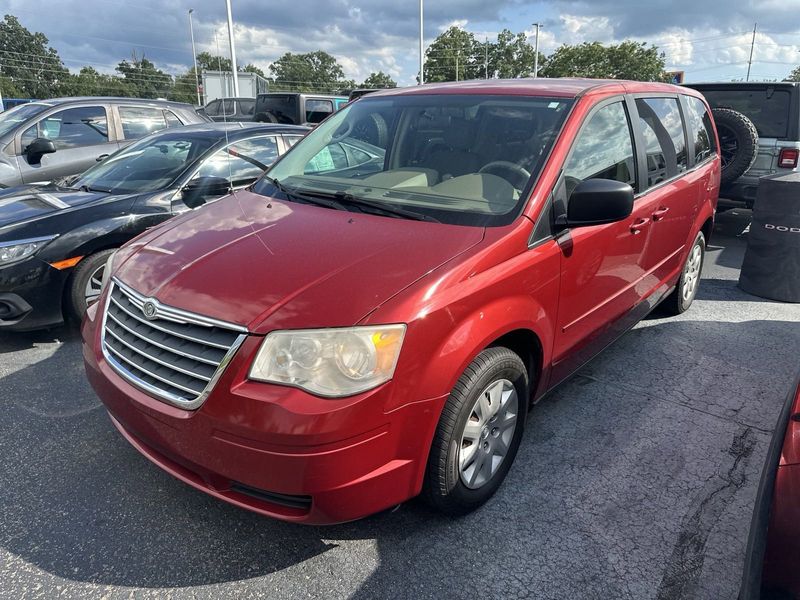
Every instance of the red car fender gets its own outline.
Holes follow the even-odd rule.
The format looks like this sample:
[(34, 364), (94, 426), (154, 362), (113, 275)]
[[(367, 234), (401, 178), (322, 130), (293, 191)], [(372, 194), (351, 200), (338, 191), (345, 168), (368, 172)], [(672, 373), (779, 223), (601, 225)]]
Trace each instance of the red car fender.
[[(450, 392), (467, 367), (480, 352), (508, 333), (519, 330), (530, 332), (537, 338), (539, 348), (531, 348), (539, 357), (534, 366), (534, 374), (547, 372), (543, 365), (549, 365), (553, 342), (553, 322), (545, 308), (529, 296), (516, 296), (499, 298), (467, 314), (454, 325), (447, 336), (440, 341), (431, 354), (424, 370), (419, 373), (419, 389), (428, 391), (427, 397), (435, 397)], [(538, 391), (543, 383), (540, 377), (531, 393)], [(534, 318), (519, 318), (524, 315), (529, 315)]]

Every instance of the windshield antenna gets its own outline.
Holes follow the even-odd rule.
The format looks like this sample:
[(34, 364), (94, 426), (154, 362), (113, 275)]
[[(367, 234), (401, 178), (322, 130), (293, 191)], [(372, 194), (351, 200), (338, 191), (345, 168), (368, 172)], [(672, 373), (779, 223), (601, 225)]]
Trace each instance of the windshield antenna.
[[(229, 146), (228, 128), (227, 125), (228, 124), (225, 106), (225, 98), (223, 97), (221, 101), (222, 102), (223, 122), (225, 125), (224, 130), (226, 151), (225, 156), (229, 172), (229, 177), (228, 179), (231, 192), (233, 192), (233, 181), (232, 174), (231, 157), (227, 150)], [(217, 55), (218, 69), (222, 79), (223, 71), (221, 65), (221, 56), (217, 33), (215, 28), (214, 33), (214, 37), (217, 50)], [(225, 85), (225, 89), (227, 90), (227, 85)]]

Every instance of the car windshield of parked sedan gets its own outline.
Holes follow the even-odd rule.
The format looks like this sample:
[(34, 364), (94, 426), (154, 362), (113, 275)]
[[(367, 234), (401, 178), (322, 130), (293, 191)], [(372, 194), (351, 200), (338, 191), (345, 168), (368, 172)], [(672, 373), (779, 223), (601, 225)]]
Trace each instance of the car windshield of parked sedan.
[(366, 96), (327, 119), (285, 155), (253, 189), (258, 193), (299, 202), (318, 202), (332, 207), (381, 214), (401, 217), (434, 219), (445, 223), (482, 226), (506, 225), (516, 217), (560, 130), (572, 101), (568, 99), (522, 96), (416, 94), (389, 97)]
[(112, 155), (103, 162), (91, 168), (69, 184), (71, 188), (120, 194), (150, 192), (168, 187), (191, 165), (204, 156), (208, 149), (219, 141), (219, 136), (196, 132), (185, 132), (178, 130), (168, 133), (161, 133), (141, 140)]
[(22, 104), (0, 113), (0, 137), (11, 131), (17, 126), (50, 107), (51, 105), (35, 102)]

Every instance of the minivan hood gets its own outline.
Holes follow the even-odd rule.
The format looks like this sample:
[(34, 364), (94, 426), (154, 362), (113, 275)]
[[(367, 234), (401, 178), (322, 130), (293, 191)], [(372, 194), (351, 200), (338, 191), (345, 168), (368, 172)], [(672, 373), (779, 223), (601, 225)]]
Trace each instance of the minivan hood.
[(0, 228), (9, 225), (42, 217), (57, 211), (79, 207), (103, 199), (110, 198), (109, 194), (98, 192), (86, 192), (51, 186), (19, 186), (0, 190)]
[(135, 290), (171, 306), (246, 326), (254, 333), (264, 333), (273, 329), (347, 326), (356, 324), (382, 303), (447, 261), (482, 241), (484, 228), (438, 224), (355, 213), (278, 200), (243, 191), (171, 221), (137, 239), (120, 251), (115, 276)]

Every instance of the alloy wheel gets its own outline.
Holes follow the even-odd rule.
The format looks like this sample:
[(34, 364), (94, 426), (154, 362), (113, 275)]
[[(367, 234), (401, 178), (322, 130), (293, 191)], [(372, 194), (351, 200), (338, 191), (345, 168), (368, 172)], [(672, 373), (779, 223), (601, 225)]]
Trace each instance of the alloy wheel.
[(102, 286), (102, 282), (105, 266), (104, 264), (91, 273), (84, 290), (84, 295), (87, 308), (99, 298)]
[(700, 244), (695, 244), (688, 258), (684, 269), (682, 291), (684, 302), (690, 301), (693, 297), (696, 291), (699, 282), (702, 263), (702, 249)]
[(503, 462), (509, 450), (517, 424), (517, 391), (513, 384), (504, 378), (493, 382), (479, 395), (471, 410), (462, 435), (459, 450), (458, 461), (461, 480), (466, 487), (477, 490), (491, 480)]

